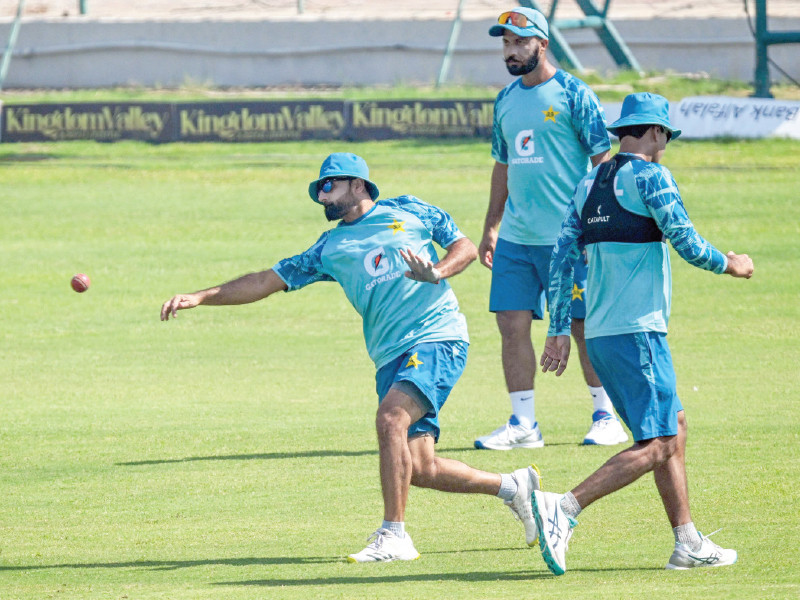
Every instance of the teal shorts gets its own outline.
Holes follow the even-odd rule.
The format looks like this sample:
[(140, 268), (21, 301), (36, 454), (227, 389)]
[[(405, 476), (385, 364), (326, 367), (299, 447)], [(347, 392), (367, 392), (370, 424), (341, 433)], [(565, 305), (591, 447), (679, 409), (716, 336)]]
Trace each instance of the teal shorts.
[[(518, 310), (531, 310), (534, 320), (544, 319), (547, 292), (549, 285), (549, 269), (553, 246), (538, 246), (517, 244), (498, 238), (493, 259), (489, 306), (491, 312)], [(585, 319), (586, 313), (585, 295), (587, 274), (587, 267), (584, 259), (575, 262), (574, 275), (573, 298), (571, 306), (571, 317), (577, 319)]]
[(675, 374), (665, 332), (638, 332), (629, 334), (591, 338), (586, 340), (587, 352), (594, 368), (620, 417), (632, 432), (635, 441), (642, 441), (658, 437), (671, 436), (678, 434), (678, 412), (684, 410), (677, 394)]
[(463, 341), (442, 341), (418, 344), (379, 369), (376, 374), (376, 389), (380, 403), (392, 387), (396, 387), (413, 398), (426, 412), (421, 419), (411, 425), (408, 430), (408, 438), (424, 434), (431, 434), (438, 441), (440, 430), (438, 416), (453, 387), (462, 374), (466, 364), (468, 343)]

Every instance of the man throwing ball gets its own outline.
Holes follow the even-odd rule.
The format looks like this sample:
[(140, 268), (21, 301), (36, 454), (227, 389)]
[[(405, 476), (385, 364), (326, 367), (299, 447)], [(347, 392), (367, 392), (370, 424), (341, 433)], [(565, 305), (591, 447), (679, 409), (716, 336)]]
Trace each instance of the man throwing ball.
[[(176, 316), (177, 311), (202, 305), (234, 305), (259, 301), (279, 291), (293, 291), (319, 281), (334, 281), (341, 285), (349, 301), (361, 316), (367, 349), (377, 368), (376, 387), (379, 403), (376, 419), (385, 518), (363, 551), (348, 556), (349, 562), (378, 562), (415, 559), (420, 556), (405, 528), (404, 518), (410, 485), (450, 492), (491, 494), (500, 497), (524, 525), (527, 544), (533, 546), (538, 536), (531, 510), (531, 495), (539, 486), (538, 473), (531, 467), (504, 474), (484, 472), (457, 461), (436, 456), (433, 448), (440, 434), (438, 414), (465, 367), (468, 345), (466, 322), (447, 279), (463, 271), (477, 256), (476, 246), (461, 232), (447, 212), (409, 195), (378, 201), (379, 189), (370, 179), (366, 161), (351, 153), (333, 153), (323, 162), (318, 178), (309, 184), (309, 196), (324, 207), (326, 218), (339, 224), (326, 232), (305, 252), (278, 262), (273, 268), (190, 294), (177, 295), (162, 305), (161, 320)], [(433, 242), (446, 250), (440, 261)]]

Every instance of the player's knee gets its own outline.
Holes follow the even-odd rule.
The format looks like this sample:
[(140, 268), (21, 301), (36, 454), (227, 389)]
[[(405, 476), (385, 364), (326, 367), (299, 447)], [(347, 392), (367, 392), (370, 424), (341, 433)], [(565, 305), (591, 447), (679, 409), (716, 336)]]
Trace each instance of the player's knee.
[(405, 413), (398, 409), (386, 409), (380, 407), (376, 416), (376, 429), (378, 437), (382, 439), (396, 435), (401, 434), (405, 436), (409, 425), (404, 417)]
[(524, 338), (530, 339), (530, 329), (532, 317), (529, 311), (502, 311), (496, 313), (496, 319), (499, 331), (502, 337), (507, 339)]
[(435, 461), (431, 460), (415, 459), (413, 462), (412, 471), (411, 484), (417, 487), (429, 488), (433, 487), (433, 483), (436, 477), (436, 466)]
[(685, 417), (685, 412), (682, 410), (678, 412), (678, 424), (679, 432), (686, 435), (688, 431), (688, 422)]
[(678, 447), (677, 436), (665, 436), (654, 439), (654, 444), (651, 445), (653, 453), (652, 458), (653, 466), (659, 466), (667, 462), (675, 453)]
[(677, 446), (674, 442), (675, 435), (667, 437), (658, 437), (634, 443), (633, 449), (637, 454), (639, 464), (649, 471), (666, 462), (674, 453)]

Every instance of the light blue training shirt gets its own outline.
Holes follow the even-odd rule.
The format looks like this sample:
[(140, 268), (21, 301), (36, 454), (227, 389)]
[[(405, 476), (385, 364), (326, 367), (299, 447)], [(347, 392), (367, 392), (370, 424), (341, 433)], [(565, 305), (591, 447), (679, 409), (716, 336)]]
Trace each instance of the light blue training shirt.
[(464, 237), (448, 213), (408, 194), (396, 198), (379, 200), (369, 212), (353, 222), (340, 222), (337, 227), (325, 232), (311, 248), (298, 255), (280, 261), (272, 268), (292, 292), (317, 281), (336, 281), (341, 285), (348, 299), (363, 319), (363, 331), (368, 353), (378, 369), (419, 343), (452, 340), (469, 341), (465, 317), (460, 313), (456, 297), (446, 279), (434, 284), (414, 281), (403, 275), (409, 269), (398, 250), (407, 249), (435, 263), (439, 261), (433, 241), (444, 249)]
[[(600, 242), (585, 246), (588, 262), (585, 332), (586, 339), (649, 331), (666, 333), (670, 313), (672, 285), (670, 259), (665, 242), (636, 243)], [(689, 218), (672, 174), (665, 166), (640, 159), (636, 157), (621, 168), (614, 178), (615, 197), (622, 208), (635, 214), (652, 218), (681, 258), (699, 268), (721, 274), (727, 269), (727, 257), (698, 234)], [(550, 322), (548, 336), (570, 335), (570, 307), (573, 265), (583, 249), (581, 214), (599, 168), (594, 169), (580, 182), (567, 212), (554, 250), (550, 268)]]
[(568, 204), (577, 183), (591, 168), (589, 157), (609, 150), (611, 146), (606, 128), (604, 112), (596, 96), (586, 84), (562, 70), (558, 70), (552, 78), (535, 87), (525, 87), (520, 77), (504, 88), (495, 99), (492, 144), (492, 157), (498, 162), (508, 165), (508, 195), (499, 235), (503, 240), (526, 245), (554, 245)]

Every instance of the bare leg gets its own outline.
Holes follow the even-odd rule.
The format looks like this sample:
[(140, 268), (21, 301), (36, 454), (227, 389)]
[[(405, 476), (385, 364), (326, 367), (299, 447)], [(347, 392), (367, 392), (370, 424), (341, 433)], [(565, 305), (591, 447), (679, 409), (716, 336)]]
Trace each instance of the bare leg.
[(390, 389), (380, 406), (376, 418), (376, 425), (379, 443), (381, 484), (384, 501), (384, 519), (388, 521), (404, 521), (405, 511), (410, 485), (433, 488), (442, 491), (468, 493), (481, 493), (495, 495), (500, 491), (501, 475), (477, 470), (455, 460), (439, 458), (434, 455), (434, 439), (430, 436), (419, 436), (409, 440), (407, 436), (409, 426), (423, 416), (423, 411), (413, 398), (396, 389)]
[(414, 486), (434, 489), (445, 492), (462, 493), (478, 493), (496, 495), (500, 491), (501, 479), (499, 474), (477, 470), (459, 461), (435, 456), (434, 451), (434, 440), (432, 436), (419, 436), (409, 440), (409, 446), (412, 457), (413, 471), (411, 482)]
[(651, 439), (641, 442), (637, 442), (631, 447), (615, 455), (596, 471), (571, 491), (581, 507), (585, 508), (595, 501), (628, 485), (666, 461), (676, 452), (677, 444), (677, 436), (669, 436)]
[(687, 432), (687, 424), (682, 410), (678, 414), (678, 430), (676, 450), (666, 462), (654, 468), (654, 474), (655, 482), (661, 496), (664, 507), (671, 525), (674, 528), (692, 521), (688, 495), (688, 483), (685, 466), (685, 451)]
[(593, 387), (600, 387), (602, 384), (591, 363), (587, 353), (584, 332), (584, 319), (573, 319), (571, 326), (571, 333), (578, 349), (579, 359), (585, 381), (588, 386)]
[(533, 389), (536, 366), (536, 359), (531, 337), (531, 327), (532, 315), (531, 311), (502, 311), (495, 314), (502, 340), (502, 360), (506, 384), (509, 392), (523, 391)]
[(384, 502), (384, 519), (388, 521), (404, 521), (405, 510), (412, 474), (412, 459), (408, 444), (408, 427), (423, 415), (423, 411), (411, 397), (395, 389), (390, 389), (378, 409), (376, 420), (376, 427), (379, 445), (381, 483)]

